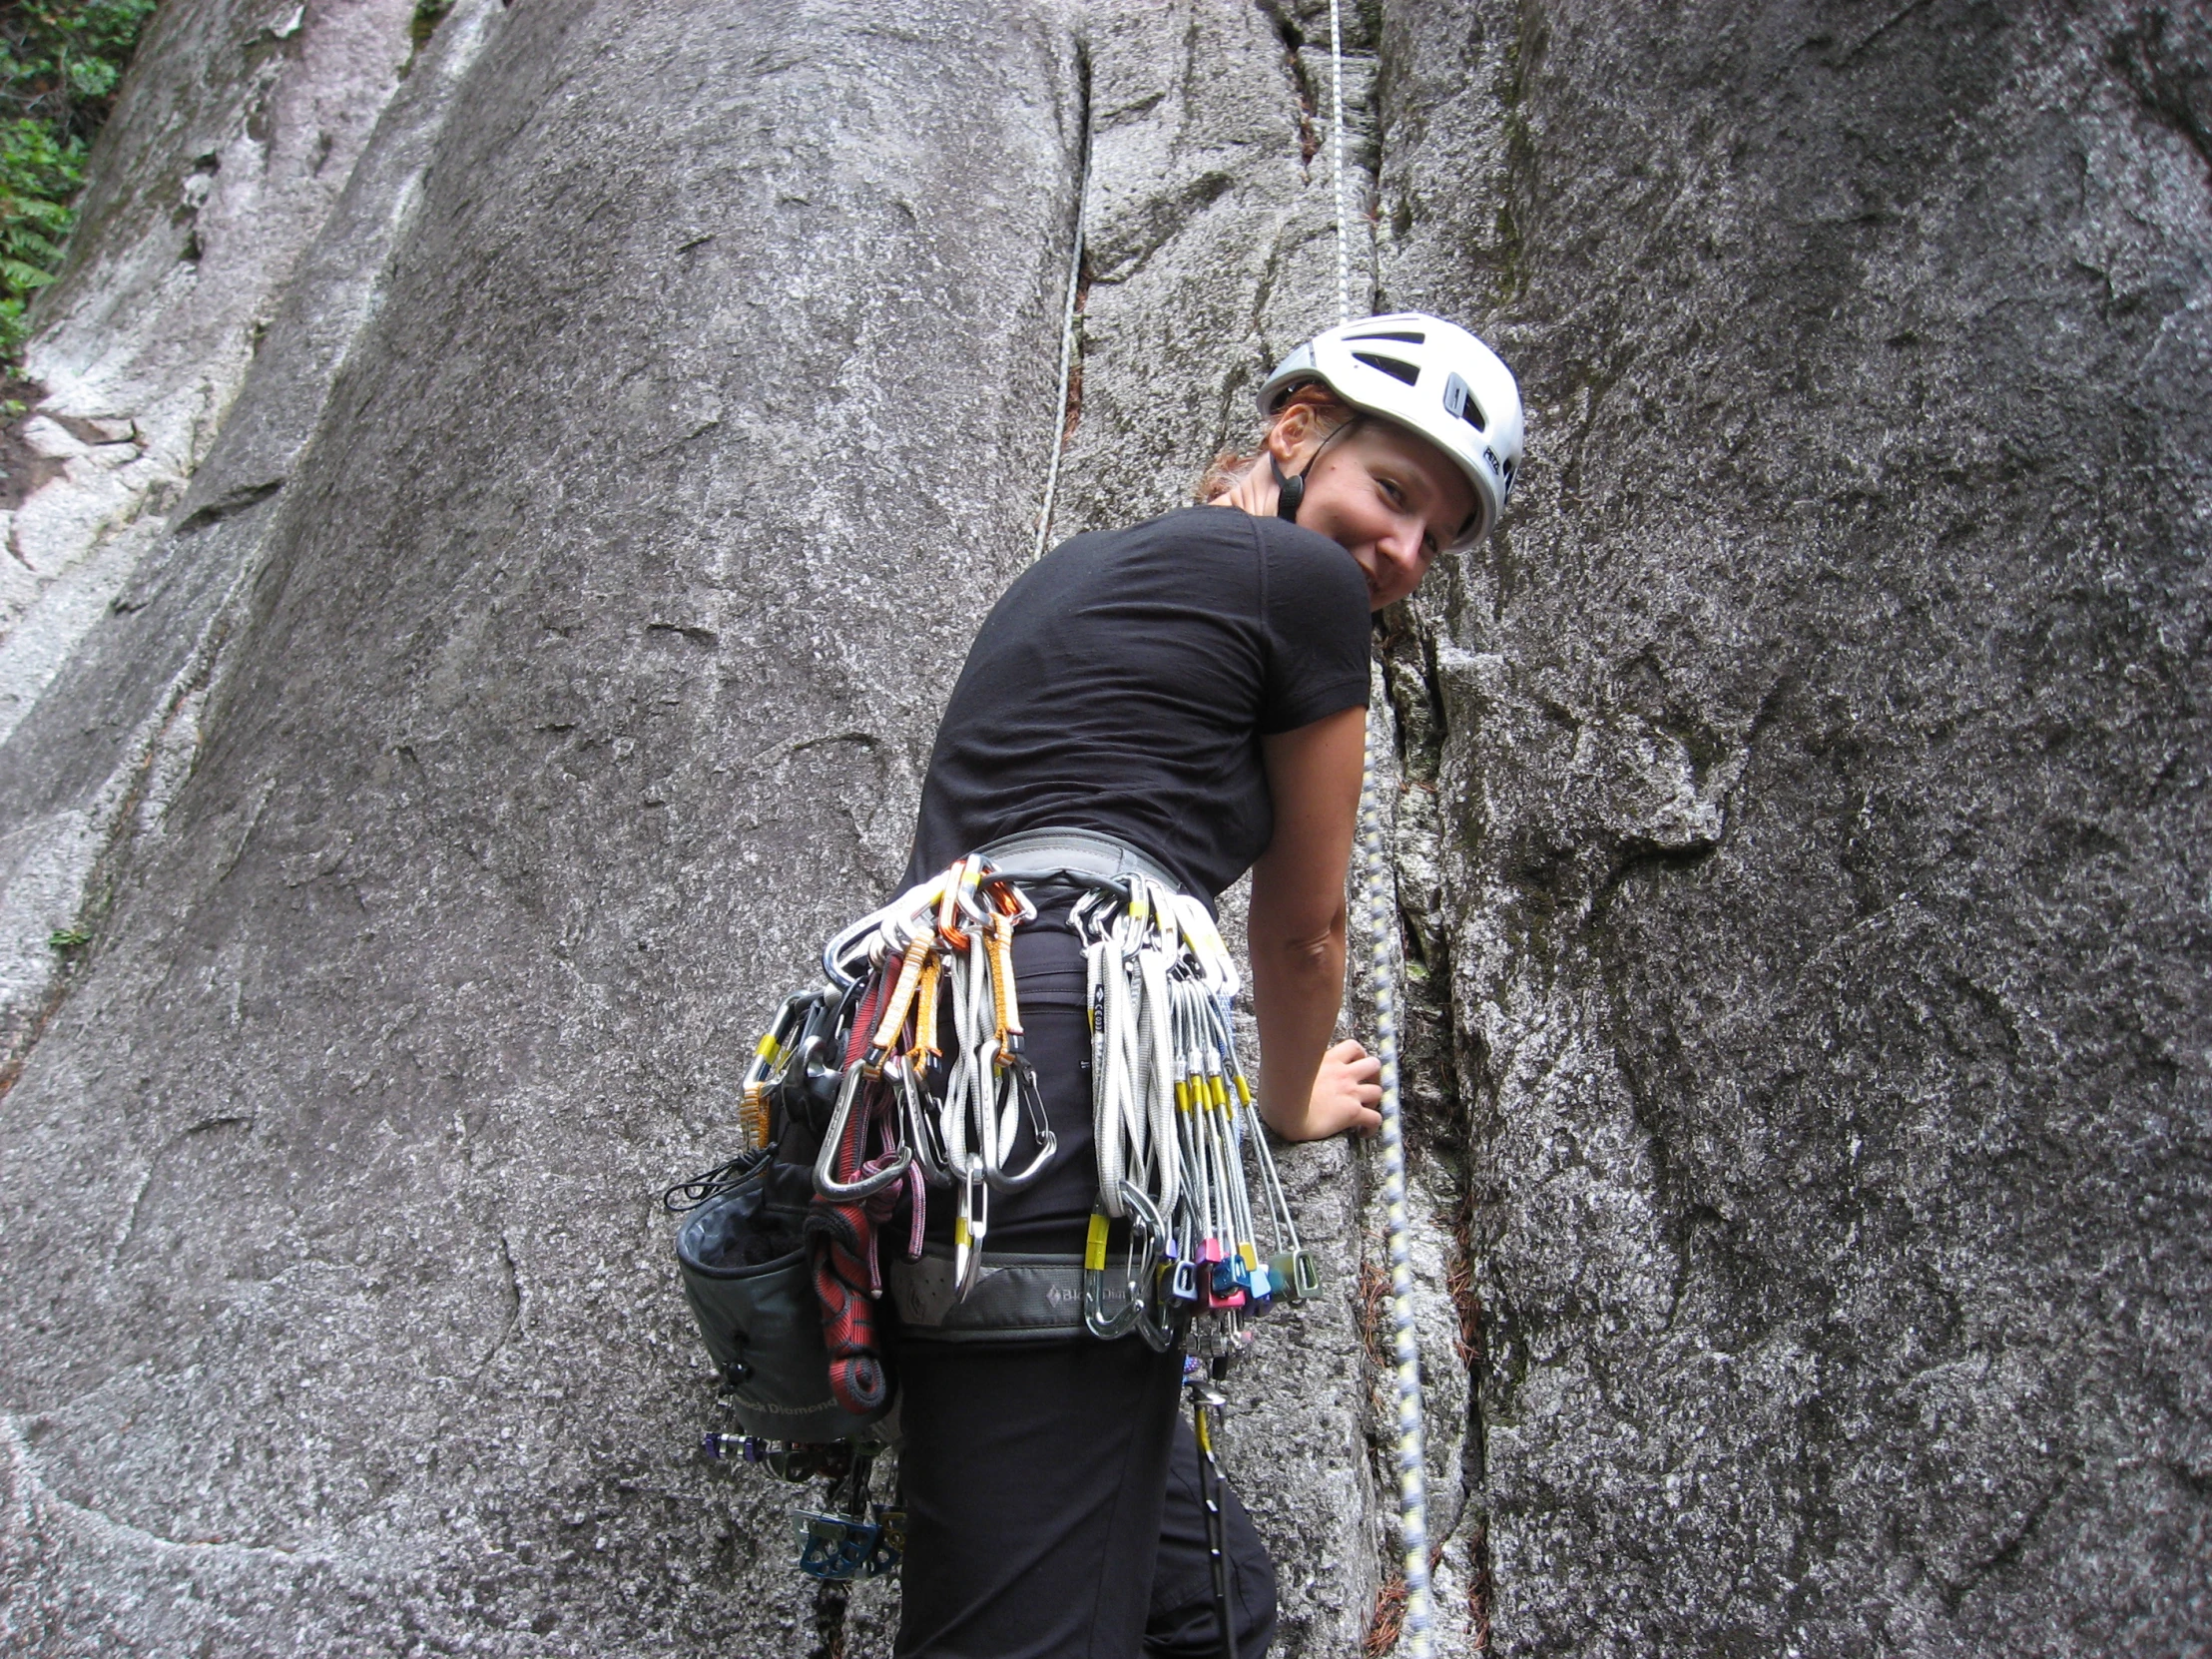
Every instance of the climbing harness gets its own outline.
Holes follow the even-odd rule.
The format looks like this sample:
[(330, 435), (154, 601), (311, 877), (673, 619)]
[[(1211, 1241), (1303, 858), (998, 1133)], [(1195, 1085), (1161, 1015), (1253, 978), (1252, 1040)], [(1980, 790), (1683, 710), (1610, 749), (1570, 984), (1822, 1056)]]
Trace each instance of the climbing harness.
[[(830, 937), (822, 954), (824, 981), (784, 1000), (739, 1080), (747, 1153), (670, 1189), (663, 1203), (685, 1216), (676, 1244), (686, 1291), (743, 1433), (706, 1436), (710, 1459), (763, 1466), (787, 1480), (830, 1480), (827, 1507), (792, 1512), (802, 1571), (824, 1578), (871, 1577), (897, 1564), (904, 1516), (868, 1498), (869, 1469), (890, 1435), (891, 1382), (884, 1366), (879, 1311), (886, 1299), (911, 1340), (1000, 1342), (1137, 1335), (1158, 1352), (1187, 1348), (1217, 1381), (1269, 1308), (1319, 1290), (1317, 1266), (1301, 1244), (1237, 1048), (1232, 1008), (1240, 983), (1210, 911), (1135, 847), (1087, 830), (1046, 830), (1009, 837), (973, 853)], [(1099, 1195), (1082, 1256), (987, 1253), (991, 1198), (1033, 1185), (1059, 1153), (1024, 1045), (1012, 944), (1046, 890), (1061, 904), (1086, 956)], [(950, 1248), (923, 1239), (932, 1192), (954, 1206)], [(895, 1259), (882, 1263), (880, 1236), (903, 1202), (910, 1217)], [(1108, 1267), (1116, 1224), (1127, 1234), (1118, 1268)]]

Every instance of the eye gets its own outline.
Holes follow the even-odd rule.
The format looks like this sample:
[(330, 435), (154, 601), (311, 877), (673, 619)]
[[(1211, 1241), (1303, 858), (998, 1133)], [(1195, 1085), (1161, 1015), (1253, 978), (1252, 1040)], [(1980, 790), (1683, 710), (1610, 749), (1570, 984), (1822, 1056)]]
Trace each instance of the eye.
[(1404, 490), (1395, 480), (1385, 477), (1380, 480), (1381, 487), (1392, 505), (1401, 509), (1407, 504)]

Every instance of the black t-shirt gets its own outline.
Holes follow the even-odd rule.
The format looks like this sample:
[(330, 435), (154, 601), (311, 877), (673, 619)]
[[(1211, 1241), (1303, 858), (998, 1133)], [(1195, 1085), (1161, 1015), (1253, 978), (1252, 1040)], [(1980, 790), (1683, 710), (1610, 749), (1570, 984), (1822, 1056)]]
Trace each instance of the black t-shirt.
[(979, 630), (940, 724), (924, 786), (907, 883), (919, 882), (973, 848), (1022, 830), (1067, 826), (1112, 834), (1146, 851), (1194, 891), (1214, 898), (1267, 848), (1274, 817), (1258, 739), (1367, 703), (1369, 614), (1365, 577), (1350, 554), (1330, 539), (1282, 520), (1211, 506), (1184, 509), (1123, 530), (1076, 536), (1040, 560), (1009, 586)]

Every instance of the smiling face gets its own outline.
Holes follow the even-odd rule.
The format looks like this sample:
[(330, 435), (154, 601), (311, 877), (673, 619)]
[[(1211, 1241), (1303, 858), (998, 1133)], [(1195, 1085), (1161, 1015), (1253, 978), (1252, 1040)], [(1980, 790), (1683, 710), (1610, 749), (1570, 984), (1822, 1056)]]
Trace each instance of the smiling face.
[(1287, 407), (1268, 433), (1267, 446), (1287, 475), (1295, 475), (1320, 453), (1308, 476), (1298, 524), (1334, 539), (1354, 556), (1366, 577), (1373, 611), (1410, 595), (1441, 547), (1455, 541), (1476, 510), (1476, 497), (1465, 475), (1431, 443), (1386, 420), (1369, 415), (1333, 440), (1328, 423), (1307, 405)]

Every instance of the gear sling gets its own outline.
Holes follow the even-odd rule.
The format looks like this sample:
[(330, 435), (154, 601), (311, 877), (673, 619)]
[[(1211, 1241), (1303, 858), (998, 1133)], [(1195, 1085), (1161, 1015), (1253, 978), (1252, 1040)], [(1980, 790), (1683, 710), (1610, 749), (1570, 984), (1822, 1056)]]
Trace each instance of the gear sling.
[[(1318, 1290), (1316, 1263), (1301, 1245), (1238, 1052), (1232, 1010), (1239, 980), (1208, 909), (1135, 848), (1090, 830), (1039, 830), (994, 842), (836, 934), (823, 950), (825, 982), (789, 997), (756, 1048), (743, 1082), (742, 1120), (753, 1150), (669, 1192), (684, 1287), (743, 1434), (706, 1436), (709, 1455), (762, 1463), (789, 1480), (831, 1479), (830, 1507), (793, 1513), (801, 1570), (822, 1578), (871, 1577), (897, 1564), (904, 1518), (895, 1507), (867, 1502), (869, 1466), (891, 1435), (895, 1392), (884, 1367), (880, 1312), (886, 1300), (907, 1332), (938, 1341), (995, 1343), (1136, 1335), (1157, 1352), (1183, 1348), (1209, 1485), (1209, 1541), (1226, 1650), (1229, 1631), (1216, 1442), (1219, 1380), (1270, 1307)], [(1082, 1256), (987, 1254), (991, 1197), (1033, 1184), (1058, 1154), (1025, 1052), (1010, 943), (1046, 889), (1064, 899), (1084, 955), (1098, 1192)], [(922, 1219), (930, 1202), (954, 1206), (951, 1245), (924, 1243)], [(1037, 1149), (1020, 1168), (1009, 1167), (1022, 1121)], [(903, 1199), (911, 1215), (901, 1238), (881, 1237)]]

